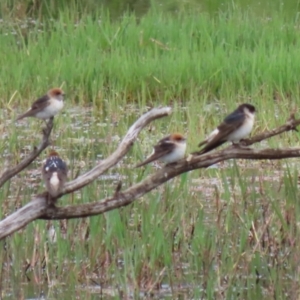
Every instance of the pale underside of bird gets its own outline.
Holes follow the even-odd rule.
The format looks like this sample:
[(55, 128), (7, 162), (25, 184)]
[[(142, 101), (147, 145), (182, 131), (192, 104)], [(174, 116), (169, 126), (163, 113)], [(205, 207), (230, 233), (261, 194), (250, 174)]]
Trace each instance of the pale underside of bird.
[(170, 164), (176, 162), (184, 157), (186, 149), (186, 140), (181, 134), (175, 133), (177, 134), (172, 134), (160, 140), (156, 146), (155, 144), (152, 154), (144, 161), (137, 165), (136, 166), (136, 167), (140, 167), (156, 160), (158, 160), (166, 164)]

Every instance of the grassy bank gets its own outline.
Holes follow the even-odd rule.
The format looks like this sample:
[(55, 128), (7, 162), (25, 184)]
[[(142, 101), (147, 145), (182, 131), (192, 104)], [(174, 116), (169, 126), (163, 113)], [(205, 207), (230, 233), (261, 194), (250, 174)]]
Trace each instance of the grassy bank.
[[(3, 158), (13, 164), (37, 142), (41, 125), (39, 121), (27, 120), (15, 124), (13, 120), (16, 114), (26, 109), (31, 101), (53, 86), (62, 86), (68, 96), (64, 113), (57, 118), (52, 142), (63, 158), (69, 158), (70, 178), (86, 170), (113, 151), (122, 136), (139, 115), (151, 106), (172, 105), (174, 110), (172, 116), (154, 123), (151, 131), (144, 131), (128, 157), (120, 164), (88, 188), (60, 200), (61, 205), (99, 200), (112, 192), (120, 178), (125, 188), (153, 171), (152, 166), (139, 170), (133, 170), (132, 166), (150, 152), (151, 145), (169, 132), (178, 131), (188, 135), (189, 151), (194, 150), (198, 142), (229, 112), (239, 103), (248, 101), (256, 105), (258, 112), (255, 133), (281, 124), (298, 104), (299, 90), (298, 78), (300, 69), (298, 20), (275, 12), (269, 17), (258, 17), (248, 11), (233, 10), (227, 13), (211, 14), (171, 14), (151, 11), (138, 20), (133, 14), (125, 14), (121, 19), (111, 20), (109, 13), (100, 13), (97, 19), (84, 14), (78, 20), (76, 13), (61, 11), (57, 19), (41, 22), (8, 20), (0, 24), (0, 92), (2, 127), (2, 148)], [(177, 297), (219, 299), (280, 299), (296, 297), (298, 286), (299, 241), (298, 218), (297, 160), (277, 162), (228, 162), (211, 169), (185, 174), (168, 183), (130, 206), (94, 218), (56, 222), (36, 221), (22, 231), (1, 242), (2, 290), (7, 300), (12, 293), (17, 298), (37, 296), (44, 290), (51, 297), (76, 295), (89, 299), (101, 293), (114, 299), (126, 297), (150, 297), (173, 299)], [(30, 195), (43, 189), (39, 171), (43, 157), (1, 190), (1, 217), (28, 201)], [(297, 146), (299, 134), (291, 133), (268, 141), (270, 146)], [(50, 235), (54, 228), (55, 236)]]
[(158, 100), (162, 103), (167, 103), (171, 100), (184, 101), (200, 101), (210, 102), (215, 98), (235, 99), (250, 96), (259, 99), (263, 97), (287, 97), (291, 94), (298, 95), (299, 54), (298, 22), (292, 19), (287, 22), (279, 15), (275, 15), (271, 18), (257, 18), (249, 13), (234, 12), (230, 13), (221, 13), (213, 17), (209, 14), (179, 15), (163, 14), (155, 11), (138, 20), (134, 15), (125, 15), (119, 22), (111, 21), (108, 14), (102, 13), (97, 20), (84, 16), (79, 20), (68, 13), (61, 13), (57, 20), (46, 20), (42, 23), (30, 24), (33, 20), (23, 23), (12, 24), (8, 22), (1, 25), (1, 70), (0, 77), (2, 84), (0, 92), (3, 103), (17, 90), (18, 94), (15, 99), (28, 98), (35, 94), (42, 92), (50, 86), (65, 84), (71, 100), (82, 103), (96, 102), (101, 103), (106, 97), (113, 101), (150, 103)]

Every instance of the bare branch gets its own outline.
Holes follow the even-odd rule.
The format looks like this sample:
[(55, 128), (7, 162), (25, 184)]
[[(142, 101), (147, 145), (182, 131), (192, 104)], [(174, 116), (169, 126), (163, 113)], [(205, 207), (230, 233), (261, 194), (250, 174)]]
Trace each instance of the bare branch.
[(267, 131), (253, 137), (249, 139), (245, 139), (243, 142), (244, 145), (248, 146), (261, 141), (272, 137), (288, 131), (293, 130), (297, 131), (297, 126), (300, 125), (300, 119), (296, 120), (294, 114), (295, 113), (292, 113), (286, 123), (286, 124), (283, 125), (270, 131)]
[(53, 126), (53, 118), (50, 118), (48, 122), (46, 127), (43, 130), (43, 137), (41, 142), (38, 147), (34, 147), (34, 148), (31, 153), (20, 162), (20, 163), (13, 167), (9, 169), (7, 169), (1, 174), (0, 179), (0, 187), (2, 187), (6, 181), (7, 181), (13, 177), (24, 169), (34, 161), (41, 153), (44, 149), (48, 147), (49, 143), (49, 139)]
[(156, 119), (161, 118), (170, 114), (172, 109), (169, 107), (165, 107), (163, 108), (155, 108), (151, 110), (143, 115), (132, 125), (114, 153), (109, 156), (109, 157), (102, 161), (92, 169), (86, 173), (78, 177), (74, 180), (67, 183), (63, 192), (61, 196), (75, 191), (87, 185), (93, 181), (98, 177), (120, 161), (126, 154), (130, 149), (137, 137), (141, 130), (151, 122)]
[(14, 213), (10, 215), (0, 222), (0, 239), (1, 239), (18, 230), (22, 228), (32, 221), (38, 218), (46, 212), (49, 212), (49, 208), (47, 211), (47, 204), (45, 196), (41, 197), (37, 196), (32, 199), (29, 203)]
[(57, 207), (48, 214), (47, 210), (42, 217), (44, 219), (65, 219), (92, 216), (106, 212), (119, 207), (128, 205), (138, 198), (142, 196), (158, 186), (183, 173), (197, 169), (204, 168), (225, 160), (232, 159), (248, 159), (252, 160), (263, 159), (269, 159), (274, 160), (293, 157), (300, 157), (300, 148), (290, 149), (266, 149), (260, 150), (235, 148), (230, 146), (223, 150), (210, 153), (200, 156), (195, 156), (189, 161), (183, 159), (175, 165), (167, 166), (144, 179), (144, 180), (122, 192), (120, 192), (111, 197), (95, 202), (75, 206)]

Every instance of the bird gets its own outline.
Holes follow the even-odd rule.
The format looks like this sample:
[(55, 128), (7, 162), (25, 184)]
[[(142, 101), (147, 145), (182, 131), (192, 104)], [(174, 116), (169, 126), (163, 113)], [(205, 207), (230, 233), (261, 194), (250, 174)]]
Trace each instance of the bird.
[(63, 102), (65, 94), (62, 89), (58, 88), (51, 88), (47, 93), (47, 94), (41, 97), (34, 102), (29, 110), (23, 114), (19, 115), (16, 119), (16, 121), (20, 120), (27, 117), (35, 117), (39, 119), (45, 120), (53, 117), (62, 110), (63, 106), (64, 106), (64, 102)]
[(249, 135), (252, 130), (254, 124), (256, 108), (252, 105), (247, 103), (242, 103), (244, 104), (239, 105), (237, 109), (227, 116), (219, 126), (209, 134), (207, 138), (203, 141), (199, 143), (198, 147), (204, 146), (200, 151), (192, 153), (193, 154), (200, 155), (208, 152), (218, 147), (227, 141), (231, 141), (235, 145), (239, 143), (243, 139)]
[(174, 163), (183, 158), (185, 154), (186, 148), (186, 139), (182, 134), (178, 133), (174, 133), (167, 136), (162, 139), (153, 147), (154, 149), (151, 155), (144, 161), (135, 166), (137, 168), (145, 165), (156, 160), (158, 160), (164, 163), (169, 164)]
[(60, 158), (58, 153), (56, 151), (52, 150), (51, 150), (48, 157), (45, 161), (42, 167), (42, 176), (46, 186), (48, 193), (51, 197), (50, 198), (55, 201), (55, 200), (60, 193), (61, 193), (67, 178), (68, 169), (66, 163)]

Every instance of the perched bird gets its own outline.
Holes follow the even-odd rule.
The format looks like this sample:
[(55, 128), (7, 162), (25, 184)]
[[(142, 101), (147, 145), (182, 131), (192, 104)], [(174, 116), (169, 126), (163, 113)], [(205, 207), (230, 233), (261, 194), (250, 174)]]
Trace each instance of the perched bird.
[(186, 138), (180, 134), (178, 133), (174, 133), (160, 140), (157, 145), (154, 146), (154, 149), (151, 155), (144, 161), (137, 165), (136, 166), (136, 167), (140, 167), (154, 161), (154, 160), (158, 160), (168, 164), (176, 162), (184, 157), (186, 148)]
[(198, 152), (192, 153), (198, 155), (203, 154), (212, 150), (218, 147), (224, 143), (230, 141), (234, 144), (239, 143), (240, 140), (248, 136), (252, 130), (254, 124), (255, 114), (255, 107), (250, 104), (245, 103), (240, 105), (237, 109), (227, 116), (219, 126), (213, 131), (210, 134), (205, 140), (198, 145), (200, 147), (206, 145)]
[(47, 94), (41, 97), (34, 102), (29, 110), (23, 114), (17, 117), (16, 121), (17, 121), (26, 117), (35, 117), (44, 120), (48, 119), (55, 116), (57, 113), (61, 111), (64, 105), (64, 92), (59, 88), (53, 88), (48, 91)]
[(66, 163), (59, 157), (58, 153), (52, 150), (49, 154), (49, 155), (44, 164), (42, 168), (42, 176), (46, 186), (46, 188), (50, 196), (55, 199), (61, 192), (65, 183), (67, 179), (67, 173), (68, 171)]

